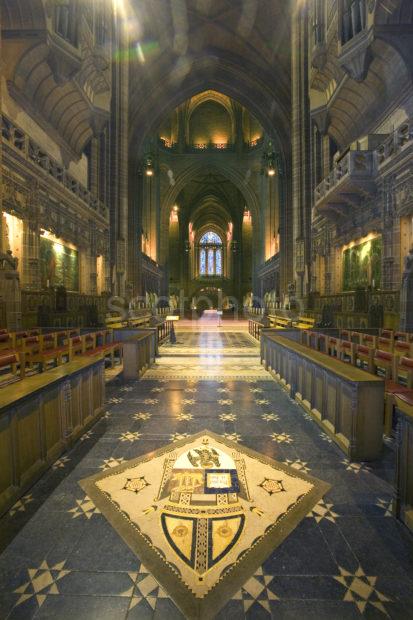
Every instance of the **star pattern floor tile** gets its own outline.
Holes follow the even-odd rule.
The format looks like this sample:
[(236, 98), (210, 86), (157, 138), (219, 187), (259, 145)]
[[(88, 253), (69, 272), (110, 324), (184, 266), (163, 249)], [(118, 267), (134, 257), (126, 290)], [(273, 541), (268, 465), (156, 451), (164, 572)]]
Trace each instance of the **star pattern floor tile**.
[[(309, 468), (309, 474), (331, 483), (331, 489), (253, 575), (247, 575), (243, 585), (217, 614), (218, 620), (300, 619), (305, 620), (352, 620), (357, 618), (407, 620), (413, 616), (413, 537), (393, 516), (392, 509), (395, 456), (393, 442), (387, 442), (378, 463), (350, 464), (338, 448), (268, 375), (259, 364), (259, 348), (244, 331), (185, 329), (176, 331), (181, 354), (173, 346), (161, 347), (162, 363), (140, 381), (123, 384), (115, 372), (107, 390), (106, 415), (26, 493), (0, 521), (0, 618), (6, 620), (22, 619), (153, 620), (183, 620), (183, 616), (148, 570), (83, 494), (78, 481), (99, 472), (111, 470), (126, 461), (154, 451), (177, 439), (208, 429), (220, 435), (237, 434), (243, 438), (240, 444), (291, 466)], [(211, 348), (215, 364), (203, 363), (202, 351), (209, 356)], [(124, 434), (140, 434), (138, 439), (122, 441)], [(273, 440), (273, 436), (290, 436), (291, 442)], [(230, 405), (218, 405), (218, 399), (233, 401)], [(145, 405), (144, 399), (157, 399), (156, 403)], [(194, 404), (184, 404), (183, 399), (194, 399)], [(267, 400), (270, 404), (257, 404), (255, 400)], [(135, 413), (151, 414), (134, 419)], [(177, 373), (174, 365), (185, 367)], [(244, 372), (232, 369), (243, 365)]]

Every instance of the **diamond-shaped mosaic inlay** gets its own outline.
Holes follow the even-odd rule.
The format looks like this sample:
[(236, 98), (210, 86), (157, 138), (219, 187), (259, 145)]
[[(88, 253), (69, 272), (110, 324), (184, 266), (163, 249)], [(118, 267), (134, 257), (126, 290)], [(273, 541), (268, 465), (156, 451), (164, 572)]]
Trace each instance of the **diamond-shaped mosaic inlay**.
[(82, 487), (112, 525), (150, 569), (152, 574), (187, 617), (203, 617), (212, 606), (217, 610), (244, 585), (249, 574), (252, 580), (254, 574), (269, 554), (314, 507), (330, 486), (298, 470), (273, 460), (212, 432), (204, 432), (180, 439), (157, 451), (102, 472), (81, 482)]

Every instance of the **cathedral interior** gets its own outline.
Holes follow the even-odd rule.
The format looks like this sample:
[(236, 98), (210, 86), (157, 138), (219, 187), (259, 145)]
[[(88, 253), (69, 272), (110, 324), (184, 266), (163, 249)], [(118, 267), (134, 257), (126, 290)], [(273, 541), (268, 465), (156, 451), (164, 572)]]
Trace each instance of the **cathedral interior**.
[(413, 2), (409, 0), (0, 0), (0, 620), (213, 620), (350, 620), (359, 618), (413, 619)]

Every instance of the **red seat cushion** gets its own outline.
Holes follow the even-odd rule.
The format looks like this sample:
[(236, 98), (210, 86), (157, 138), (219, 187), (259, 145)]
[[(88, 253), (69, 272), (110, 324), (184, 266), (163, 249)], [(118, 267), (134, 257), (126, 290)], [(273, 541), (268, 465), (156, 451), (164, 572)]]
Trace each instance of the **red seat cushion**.
[(374, 360), (375, 359), (380, 359), (384, 361), (392, 361), (393, 356), (392, 355), (391, 353), (385, 351), (379, 350), (377, 351), (376, 352)]
[(55, 355), (61, 353), (67, 353), (68, 351), (67, 347), (56, 347), (58, 348), (53, 348), (47, 349), (49, 348), (44, 349), (40, 352), (38, 352), (42, 355)]
[(412, 390), (391, 380), (386, 380), (385, 385), (385, 392), (393, 394), (398, 393), (402, 393), (407, 392)]
[(402, 393), (398, 394), (398, 396), (400, 399), (401, 400), (410, 406), (413, 406), (413, 390), (409, 390)]
[(17, 363), (17, 358), (15, 354), (11, 352), (6, 355), (1, 355), (0, 358), (0, 367), (4, 367), (10, 365), (14, 363)]
[(33, 336), (26, 338), (25, 342), (26, 346), (28, 343), (29, 345), (34, 344), (38, 344), (39, 340), (37, 336)]
[(362, 345), (358, 345), (357, 348), (357, 352), (359, 353), (366, 354), (368, 355), (371, 350), (369, 347)]
[(399, 368), (406, 368), (410, 370), (413, 369), (413, 358), (405, 357), (401, 357), (399, 363)]

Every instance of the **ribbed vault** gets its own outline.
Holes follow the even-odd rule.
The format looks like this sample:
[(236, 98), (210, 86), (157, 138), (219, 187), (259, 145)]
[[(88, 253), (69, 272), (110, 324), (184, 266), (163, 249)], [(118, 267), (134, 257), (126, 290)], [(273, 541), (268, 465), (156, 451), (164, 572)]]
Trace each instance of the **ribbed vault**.
[(290, 85), (290, 54), (289, 31), (284, 25), (289, 22), (288, 9), (290, 3), (271, 0), (219, 0), (209, 1), (189, 0), (178, 2), (144, 0), (135, 4), (139, 29), (138, 41), (141, 52), (131, 63), (130, 74), (131, 89), (130, 94), (130, 136), (131, 144), (140, 146), (147, 135), (154, 131), (162, 118), (171, 110), (197, 93), (210, 89), (218, 91), (237, 100), (253, 113), (269, 133), (278, 133), (279, 147), (286, 151), (289, 147)]

